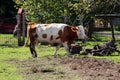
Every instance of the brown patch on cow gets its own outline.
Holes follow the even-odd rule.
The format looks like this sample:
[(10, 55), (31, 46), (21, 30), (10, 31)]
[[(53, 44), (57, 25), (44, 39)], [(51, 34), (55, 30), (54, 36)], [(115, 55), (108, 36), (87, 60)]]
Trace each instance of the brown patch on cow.
[(24, 46), (27, 46), (29, 41), (31, 42), (29, 43), (35, 43), (35, 41), (38, 36), (39, 35), (35, 35), (36, 31), (36, 23), (30, 22), (29, 24), (28, 22), (27, 31), (27, 38), (26, 42)]
[(84, 30), (86, 35), (87, 34), (88, 36), (88, 28), (85, 27)]
[(37, 45), (38, 43), (38, 38), (37, 40), (38, 36), (36, 33), (34, 36), (35, 42), (34, 40), (34, 45)]
[(58, 35), (62, 36), (60, 35), (62, 35), (62, 30), (59, 30)]
[(60, 36), (56, 37), (56, 39), (60, 39), (62, 36), (62, 30), (60, 30), (59, 29), (58, 34)]
[(53, 35), (51, 35), (50, 40), (51, 42), (53, 39)]
[(42, 34), (43, 39), (44, 38), (47, 38), (47, 34)]
[(33, 35), (36, 33), (36, 25), (31, 25), (31, 27), (29, 31), (30, 41), (32, 43), (34, 43), (34, 45), (37, 43), (35, 42), (37, 37), (37, 35)]
[(36, 29), (36, 23), (30, 22), (29, 24), (28, 22), (27, 32), (33, 34), (31, 33), (35, 33)]
[(50, 25), (51, 24), (44, 24), (45, 27), (46, 25), (46, 27)]
[(72, 41), (78, 38), (77, 33), (77, 29), (78, 31), (77, 27), (69, 26), (65, 26), (63, 32), (60, 30), (58, 33), (60, 37), (62, 42), (63, 42), (67, 41), (69, 45), (70, 44), (74, 42)]
[(28, 25), (33, 25), (37, 23), (31, 22), (29, 22)]
[(57, 38), (56, 36), (56, 39), (60, 39), (59, 35)]
[(39, 35), (35, 34), (35, 38), (38, 38), (38, 36)]

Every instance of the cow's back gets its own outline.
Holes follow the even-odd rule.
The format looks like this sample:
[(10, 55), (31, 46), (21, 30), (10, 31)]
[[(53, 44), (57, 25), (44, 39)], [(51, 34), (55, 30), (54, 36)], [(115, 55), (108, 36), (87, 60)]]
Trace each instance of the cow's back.
[(67, 25), (68, 24), (64, 24), (58, 23), (60, 24), (56, 23), (51, 23), (53, 24), (38, 24), (36, 25), (37, 29), (36, 27), (36, 32), (38, 36), (38, 41), (42, 42), (51, 43), (61, 43), (61, 41), (59, 37), (60, 37), (59, 32), (64, 30), (64, 29)]

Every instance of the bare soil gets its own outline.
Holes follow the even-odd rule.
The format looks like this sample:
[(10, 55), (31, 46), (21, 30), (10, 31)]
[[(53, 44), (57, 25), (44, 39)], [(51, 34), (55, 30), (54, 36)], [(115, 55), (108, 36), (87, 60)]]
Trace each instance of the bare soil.
[(25, 80), (120, 80), (120, 64), (104, 59), (89, 58), (85, 57), (75, 57), (71, 58), (60, 56), (56, 58), (53, 58), (53, 56), (45, 56), (47, 57), (37, 58), (36, 59), (30, 58), (26, 60), (11, 59), (8, 61), (12, 64), (15, 64), (19, 69), (20, 75), (22, 75), (24, 79)]

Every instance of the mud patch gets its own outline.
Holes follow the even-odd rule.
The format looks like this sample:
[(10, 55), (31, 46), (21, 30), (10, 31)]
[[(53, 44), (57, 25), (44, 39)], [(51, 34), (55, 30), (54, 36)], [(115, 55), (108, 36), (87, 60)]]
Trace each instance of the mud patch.
[(61, 63), (67, 65), (65, 66), (69, 66), (72, 70), (76, 70), (77, 73), (82, 75), (82, 78), (86, 80), (119, 80), (120, 76), (120, 65), (111, 61), (104, 59), (88, 58), (78, 58), (74, 59), (68, 58), (70, 59), (66, 59), (61, 62)]
[(48, 57), (38, 58), (36, 59), (30, 58), (26, 60), (22, 60), (14, 59), (9, 60), (9, 62), (16, 65), (20, 70), (20, 75), (22, 75), (25, 80), (119, 80), (120, 78), (120, 65), (111, 61), (105, 59), (87, 58), (83, 57), (79, 58), (75, 58), (61, 57), (54, 58), (51, 56), (46, 56)]

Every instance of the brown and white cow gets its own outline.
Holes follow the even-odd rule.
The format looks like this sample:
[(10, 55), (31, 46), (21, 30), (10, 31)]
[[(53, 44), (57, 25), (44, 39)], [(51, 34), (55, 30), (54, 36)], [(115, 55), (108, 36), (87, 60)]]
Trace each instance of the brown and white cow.
[(74, 43), (72, 42), (76, 39), (86, 39), (86, 37), (83, 26), (80, 26), (82, 25), (76, 27), (61, 23), (55, 23), (47, 24), (43, 24), (29, 23), (27, 29), (27, 42), (26, 40), (25, 46), (29, 43), (31, 44), (29, 45), (32, 56), (32, 57), (36, 58), (34, 57), (37, 57), (37, 54), (35, 49), (35, 45), (39, 42), (47, 43), (52, 44), (57, 44), (56, 47), (54, 54), (55, 57), (57, 52), (61, 46), (62, 45), (63, 45), (66, 51), (68, 56), (72, 53), (69, 52), (69, 47), (68, 45), (72, 43)]

